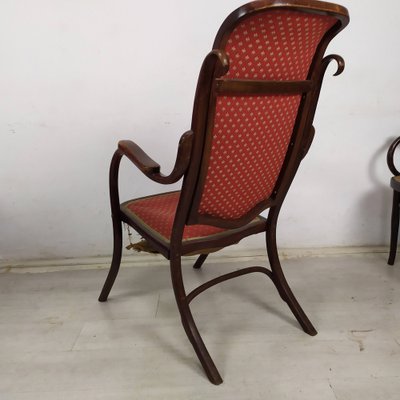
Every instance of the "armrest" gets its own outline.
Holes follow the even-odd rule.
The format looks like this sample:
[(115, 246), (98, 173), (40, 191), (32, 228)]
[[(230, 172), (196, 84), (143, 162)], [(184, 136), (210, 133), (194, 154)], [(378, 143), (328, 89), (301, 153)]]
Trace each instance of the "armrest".
[(177, 182), (185, 173), (189, 164), (193, 139), (194, 135), (192, 131), (187, 131), (182, 136), (179, 142), (176, 161), (172, 172), (166, 176), (160, 172), (160, 165), (150, 157), (135, 143), (129, 140), (123, 140), (118, 143), (118, 148), (120, 152), (132, 161), (132, 163), (138, 167), (142, 173), (152, 180), (162, 184), (169, 184)]
[(391, 172), (396, 176), (400, 175), (400, 173), (397, 169), (394, 164), (394, 154), (397, 147), (400, 143), (400, 137), (397, 138), (397, 139), (393, 141), (393, 142), (390, 146), (387, 153), (387, 164)]
[(129, 140), (123, 140), (118, 143), (118, 147), (121, 152), (135, 165), (146, 175), (151, 174), (156, 174), (160, 172), (160, 165), (147, 155), (138, 145), (133, 142)]

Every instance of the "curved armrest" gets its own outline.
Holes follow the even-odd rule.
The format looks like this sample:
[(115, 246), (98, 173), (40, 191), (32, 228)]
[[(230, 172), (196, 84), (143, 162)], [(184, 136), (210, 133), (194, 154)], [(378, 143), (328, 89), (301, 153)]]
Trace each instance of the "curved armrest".
[(124, 155), (135, 165), (139, 168), (139, 170), (152, 180), (162, 184), (169, 184), (177, 182), (184, 174), (189, 164), (193, 138), (193, 131), (187, 131), (182, 136), (179, 142), (177, 156), (174, 168), (170, 174), (166, 176), (160, 172), (160, 165), (150, 157), (135, 143), (129, 140), (123, 140), (118, 143), (118, 150)]
[(396, 176), (400, 175), (400, 173), (397, 169), (394, 164), (394, 154), (397, 147), (400, 143), (400, 137), (398, 137), (390, 146), (387, 153), (387, 164), (391, 172)]
[(160, 171), (160, 165), (148, 156), (137, 144), (132, 141), (128, 140), (123, 140), (118, 142), (118, 147), (122, 154), (129, 158), (131, 162), (137, 166), (145, 175), (159, 173)]

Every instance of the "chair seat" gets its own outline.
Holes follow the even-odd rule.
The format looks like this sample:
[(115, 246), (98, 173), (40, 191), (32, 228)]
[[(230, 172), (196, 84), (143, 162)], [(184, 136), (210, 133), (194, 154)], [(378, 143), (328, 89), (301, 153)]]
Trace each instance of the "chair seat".
[[(157, 240), (165, 244), (169, 244), (172, 232), (173, 223), (180, 195), (179, 191), (164, 193), (127, 201), (121, 204), (121, 211), (132, 221), (141, 227)], [(188, 242), (201, 241), (205, 239), (210, 240), (226, 237), (234, 233), (241, 232), (252, 227), (260, 224), (264, 225), (266, 221), (264, 217), (258, 216), (248, 224), (242, 227), (233, 229), (226, 229), (209, 225), (187, 225), (184, 230), (183, 237), (183, 243)]]
[(400, 192), (400, 176), (395, 176), (391, 178), (390, 186), (396, 191)]

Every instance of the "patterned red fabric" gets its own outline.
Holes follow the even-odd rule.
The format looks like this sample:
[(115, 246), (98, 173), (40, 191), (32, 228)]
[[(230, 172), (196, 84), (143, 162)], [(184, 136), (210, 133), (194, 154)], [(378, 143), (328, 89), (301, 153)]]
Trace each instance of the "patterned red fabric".
[[(276, 95), (272, 96), (220, 96), (217, 100), (211, 152), (205, 184), (199, 208), (199, 214), (208, 214), (227, 219), (236, 219), (245, 214), (261, 201), (270, 197), (274, 188), (284, 160), (292, 133), (301, 97), (300, 95)], [(246, 19), (237, 26), (230, 36), (225, 49), (230, 59), (230, 68), (225, 77), (231, 79), (296, 80), (305, 80), (316, 49), (326, 31), (336, 22), (336, 18), (291, 11), (270, 11)]]
[[(172, 192), (174, 193), (169, 193), (152, 196), (145, 198), (131, 201), (126, 204), (127, 209), (133, 213), (148, 226), (160, 234), (165, 239), (169, 241), (171, 236), (174, 219), (180, 194), (180, 192)], [(191, 225), (184, 228), (183, 240), (198, 238), (207, 236), (222, 232), (226, 230), (221, 228), (205, 225)]]
[(225, 50), (229, 57), (230, 65), (226, 78), (278, 80), (301, 80), (306, 79), (310, 65), (316, 49), (322, 37), (337, 21), (334, 17), (324, 16), (299, 12), (277, 10), (247, 18), (235, 28), (228, 40)]

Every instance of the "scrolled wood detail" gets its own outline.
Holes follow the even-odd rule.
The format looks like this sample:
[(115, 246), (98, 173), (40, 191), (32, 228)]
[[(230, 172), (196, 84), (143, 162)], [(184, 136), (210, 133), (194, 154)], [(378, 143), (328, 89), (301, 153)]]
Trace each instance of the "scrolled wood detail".
[(332, 55), (325, 56), (322, 61), (322, 70), (323, 74), (324, 74), (328, 66), (333, 60), (337, 62), (337, 69), (333, 76), (337, 76), (341, 74), (344, 70), (345, 66), (345, 62), (343, 58), (339, 55), (335, 54), (330, 54)]
[(400, 137), (399, 137), (394, 141), (393, 141), (388, 150), (387, 155), (387, 164), (390, 170), (395, 176), (399, 176), (400, 174), (394, 163), (394, 154), (396, 150), (396, 149), (400, 143)]

